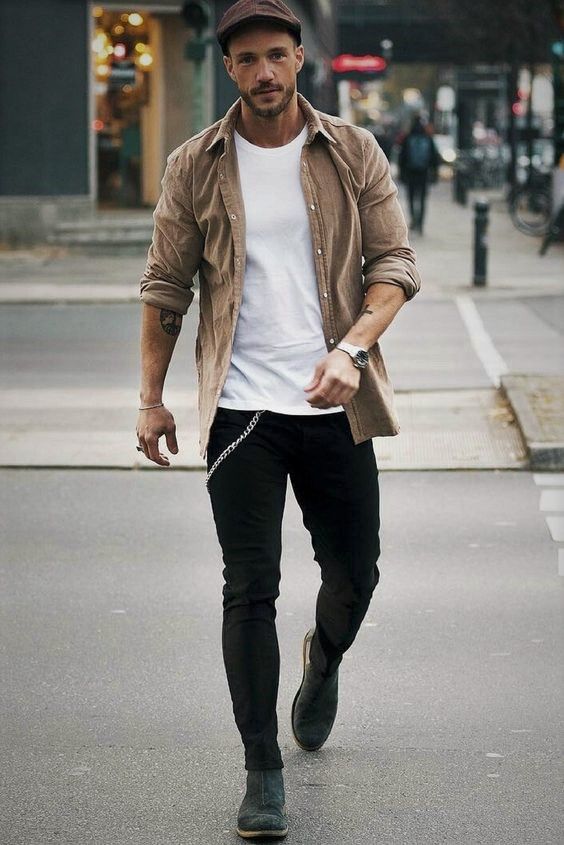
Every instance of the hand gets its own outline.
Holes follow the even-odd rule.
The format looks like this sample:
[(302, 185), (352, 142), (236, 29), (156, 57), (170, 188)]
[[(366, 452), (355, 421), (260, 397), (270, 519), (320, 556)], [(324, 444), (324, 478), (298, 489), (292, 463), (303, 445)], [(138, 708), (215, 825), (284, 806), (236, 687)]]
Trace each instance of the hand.
[(312, 381), (304, 388), (305, 392), (311, 394), (307, 397), (307, 401), (313, 408), (326, 409), (345, 404), (351, 400), (357, 392), (360, 384), (360, 370), (354, 366), (352, 359), (345, 351), (335, 349), (317, 364)]
[(159, 452), (159, 438), (165, 434), (167, 446), (172, 454), (178, 454), (178, 447), (176, 437), (176, 425), (172, 414), (167, 408), (163, 407), (142, 411), (139, 414), (136, 431), (139, 443), (146, 457), (161, 466), (170, 466), (169, 457)]

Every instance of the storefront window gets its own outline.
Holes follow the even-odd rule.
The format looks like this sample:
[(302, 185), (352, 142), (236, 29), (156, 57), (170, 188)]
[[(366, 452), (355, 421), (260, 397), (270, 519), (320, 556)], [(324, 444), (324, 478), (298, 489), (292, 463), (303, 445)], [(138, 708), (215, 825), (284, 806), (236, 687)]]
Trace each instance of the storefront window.
[(98, 5), (93, 9), (94, 21), (93, 56), (96, 115), (93, 126), (97, 140), (98, 182), (98, 196), (101, 207), (135, 207), (142, 205), (141, 176), (142, 153), (141, 110), (148, 102), (154, 58), (149, 37), (149, 15), (131, 10), (121, 12), (109, 11)]

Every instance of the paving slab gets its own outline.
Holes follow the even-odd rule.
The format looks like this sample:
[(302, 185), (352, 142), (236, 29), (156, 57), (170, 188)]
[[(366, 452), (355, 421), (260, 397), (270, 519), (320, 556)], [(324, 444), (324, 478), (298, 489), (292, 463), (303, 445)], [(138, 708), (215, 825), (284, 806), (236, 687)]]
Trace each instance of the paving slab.
[[(136, 451), (135, 425), (137, 417), (135, 392), (131, 390), (61, 389), (6, 389), (0, 395), (3, 412), (0, 422), (0, 467), (99, 467), (122, 469), (161, 469)], [(396, 406), (403, 430), (396, 437), (374, 438), (374, 444), (378, 465), (382, 470), (439, 469), (519, 468), (525, 466), (525, 454), (519, 431), (509, 407), (495, 389), (400, 392), (396, 393)], [(167, 404), (174, 413), (178, 429), (179, 454), (170, 458), (173, 469), (203, 470), (205, 464), (200, 457), (196, 396), (191, 392), (167, 391)]]

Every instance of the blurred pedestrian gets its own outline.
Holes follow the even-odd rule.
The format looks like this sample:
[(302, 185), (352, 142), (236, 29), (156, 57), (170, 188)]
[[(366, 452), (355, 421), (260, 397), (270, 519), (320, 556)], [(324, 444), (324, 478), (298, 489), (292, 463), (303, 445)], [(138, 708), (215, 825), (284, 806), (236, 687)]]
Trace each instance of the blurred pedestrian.
[(293, 702), (291, 720), (295, 741), (305, 751), (319, 750), (331, 732), (337, 712), (339, 664), (358, 633), (379, 577), (379, 486), (372, 437), (397, 434), (391, 391), (377, 341), (402, 305), (418, 291), (420, 282), (388, 163), (370, 132), (315, 110), (296, 90), (296, 78), (304, 63), (300, 21), (281, 0), (240, 0), (226, 10), (217, 30), (227, 72), (241, 94), (224, 118), (186, 142), (169, 156), (141, 293), (143, 302), (141, 407), (137, 427), (139, 447), (153, 462), (167, 467), (170, 459), (159, 452), (159, 438), (165, 434), (169, 451), (178, 452), (174, 419), (161, 400), (165, 376), (184, 315), (193, 298), (193, 276), (200, 271), (199, 330), (196, 347), (202, 454), (207, 454), (207, 483), (224, 564), (222, 649), (235, 718), (244, 745), (247, 789), (237, 817), (239, 836), (284, 836), (288, 830), (276, 709), (280, 659), (275, 620), (280, 577), (281, 524), (289, 476), (322, 573), (314, 624), (303, 639), (302, 680)]
[(411, 228), (422, 234), (425, 216), (427, 192), (429, 184), (436, 181), (440, 159), (438, 151), (432, 137), (427, 131), (421, 117), (417, 115), (413, 121), (411, 129), (402, 141), (399, 156), (399, 163), (400, 179), (407, 187), (411, 219), (410, 224)]

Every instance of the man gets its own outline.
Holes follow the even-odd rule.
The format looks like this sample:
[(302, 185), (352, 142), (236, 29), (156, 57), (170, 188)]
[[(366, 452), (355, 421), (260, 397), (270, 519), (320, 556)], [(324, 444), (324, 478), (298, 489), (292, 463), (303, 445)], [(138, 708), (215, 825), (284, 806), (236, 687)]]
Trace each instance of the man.
[(422, 234), (424, 222), (428, 184), (436, 180), (440, 157), (432, 137), (428, 134), (420, 116), (416, 116), (413, 121), (411, 129), (404, 139), (400, 147), (399, 164), (401, 181), (407, 186), (412, 228)]
[(222, 648), (235, 719), (244, 744), (248, 786), (237, 820), (241, 837), (284, 836), (288, 829), (276, 715), (279, 669), (275, 601), (279, 594), (282, 513), (289, 476), (322, 573), (314, 627), (303, 639), (303, 678), (292, 708), (292, 730), (303, 750), (320, 749), (331, 731), (338, 705), (338, 666), (361, 625), (377, 582), (379, 549), (378, 478), (371, 437), (398, 433), (391, 391), (377, 341), (403, 303), (418, 291), (419, 279), (387, 162), (370, 133), (313, 109), (296, 91), (296, 78), (304, 62), (300, 21), (281, 0), (241, 0), (228, 9), (216, 30), (227, 72), (242, 95), (222, 119), (175, 150), (168, 159), (141, 295), (143, 302), (141, 406), (137, 429), (140, 447), (149, 459), (165, 467), (170, 461), (157, 444), (163, 434), (171, 453), (178, 453), (173, 416), (162, 402), (163, 382), (184, 314), (192, 300), (192, 278), (199, 269), (200, 322), (196, 344), (202, 455), (207, 455), (209, 493), (224, 563)]

